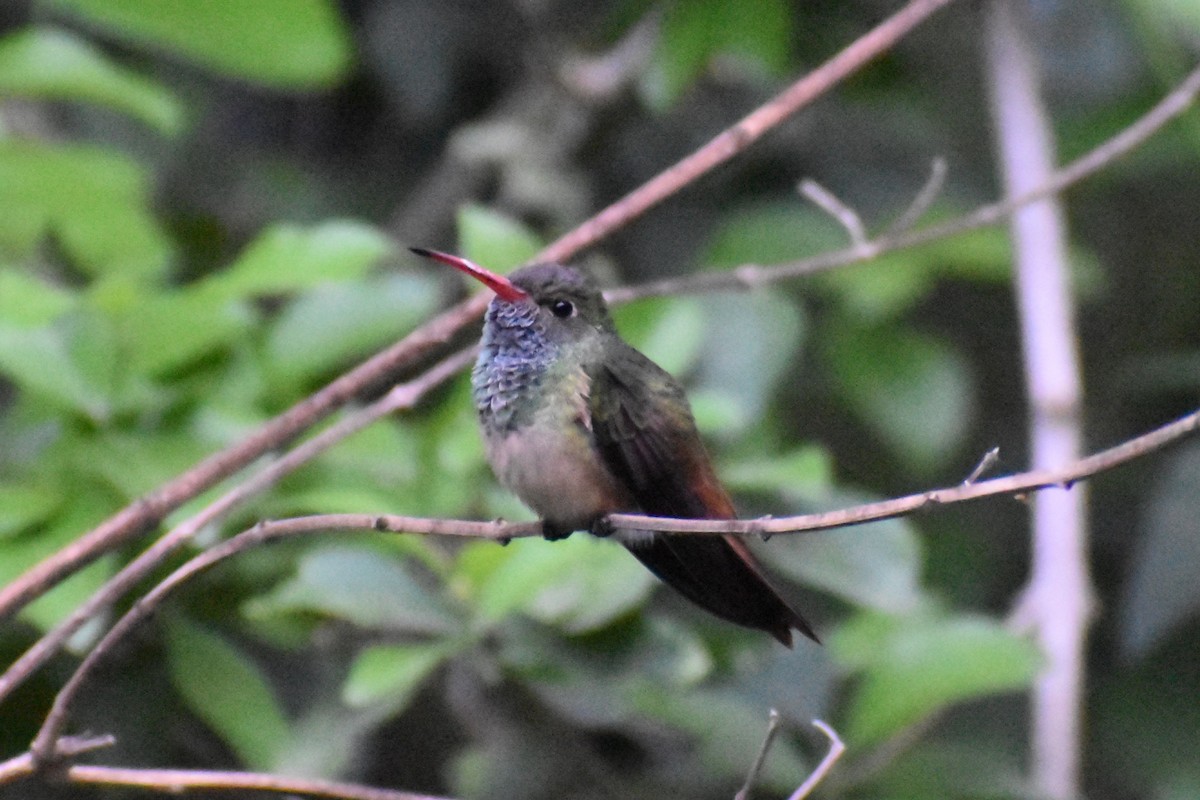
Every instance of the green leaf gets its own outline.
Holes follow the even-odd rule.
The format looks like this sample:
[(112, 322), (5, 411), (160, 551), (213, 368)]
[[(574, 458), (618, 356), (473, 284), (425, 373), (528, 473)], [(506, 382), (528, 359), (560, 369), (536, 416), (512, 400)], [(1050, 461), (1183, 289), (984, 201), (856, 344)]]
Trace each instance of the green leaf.
[(0, 268), (0, 326), (10, 326), (18, 328), (37, 328), (52, 322), (76, 306), (78, 298), (72, 292), (10, 268)]
[(334, 220), (311, 226), (279, 224), (261, 234), (229, 268), (210, 277), (201, 284), (203, 290), (221, 298), (236, 299), (294, 291), (330, 282), (360, 279), (376, 262), (393, 251), (391, 240), (376, 228), (352, 221)]
[(722, 466), (721, 476), (727, 487), (736, 491), (778, 492), (785, 495), (809, 497), (828, 488), (833, 478), (833, 468), (829, 453), (818, 445), (800, 446), (786, 453), (739, 460)]
[(10, 140), (0, 142), (0, 225), (0, 257), (6, 253), (20, 259), (31, 255), (46, 236), (53, 235), (77, 265), (92, 275), (117, 274), (140, 278), (159, 276), (166, 270), (171, 253), (169, 241), (149, 210), (147, 175), (137, 164), (109, 150), (76, 146), (51, 146), (36, 142)]
[(44, 5), (87, 20), (128, 41), (159, 49), (166, 49), (220, 73), (282, 89), (312, 89), (330, 86), (347, 74), (353, 59), (349, 34), (335, 4), (329, 0), (205, 0), (201, 2), (187, 0), (46, 0)]
[(1042, 660), (1034, 644), (1009, 632), (995, 621), (976, 616), (948, 616), (926, 613), (908, 616), (860, 615), (834, 634), (829, 643), (831, 654), (842, 663), (863, 673), (850, 701), (843, 733), (859, 747), (875, 744), (951, 704), (1028, 686), (1037, 673)]
[(518, 220), (489, 208), (474, 204), (468, 204), (460, 208), (457, 217), (459, 245), (463, 256), (497, 272), (506, 272), (531, 260), (542, 247), (542, 242), (535, 234)]
[(697, 76), (717, 57), (721, 57), (727, 66), (732, 63), (745, 72), (780, 76), (789, 65), (792, 14), (785, 0), (740, 0), (736, 4), (720, 0), (688, 0), (671, 3), (666, 14), (656, 54), (642, 86), (643, 96), (652, 108), (662, 110), (674, 104)]
[(827, 216), (796, 201), (737, 208), (728, 213), (706, 247), (702, 263), (726, 269), (746, 264), (773, 264), (791, 261), (813, 254), (837, 249), (847, 245), (845, 232)]
[(15, 329), (0, 325), (0, 374), (5, 374), (23, 391), (42, 398), (62, 408), (76, 411), (89, 418), (98, 421), (108, 419), (112, 410), (109, 387), (101, 384), (77, 359), (72, 347), (73, 336), (61, 326), (36, 329)]
[(405, 708), (425, 680), (452, 651), (444, 642), (373, 646), (363, 651), (354, 662), (343, 688), (343, 699), (349, 706), (362, 708), (383, 705), (393, 714), (398, 714)]
[(458, 630), (459, 622), (455, 613), (438, 597), (429, 593), (410, 572), (405, 563), (381, 549), (336, 544), (317, 547), (306, 553), (299, 563), (296, 575), (264, 595), (249, 602), (244, 609), (249, 616), (261, 618), (270, 615), (304, 613), (338, 618), (367, 629), (426, 634), (442, 634)]
[(180, 290), (139, 292), (113, 314), (117, 317), (129, 370), (144, 375), (163, 375), (232, 345), (247, 334), (254, 322), (249, 309), (241, 303), (217, 299), (192, 286)]
[[(70, 545), (85, 531), (97, 524), (113, 510), (112, 496), (91, 485), (72, 480), (73, 476), (61, 476), (64, 485), (52, 501), (59, 505), (58, 512), (41, 521), (37, 527), (21, 534), (0, 538), (0, 586), (5, 585), (44, 559)], [(115, 572), (116, 559), (110, 555), (79, 571), (38, 598), (22, 610), (20, 618), (44, 631), (57, 624), (97, 590)], [(32, 502), (49, 502), (48, 498), (29, 497)], [(88, 636), (86, 629), (81, 635)]]
[(328, 285), (317, 287), (292, 301), (270, 328), (266, 349), (266, 361), (273, 376), (287, 379), (289, 383), (322, 376), (347, 360), (373, 351), (404, 334), (434, 311), (438, 301), (437, 284), (426, 276), (392, 274), (351, 284)]
[(889, 325), (878, 328), (861, 328), (831, 333), (825, 337), (827, 358), (843, 398), (864, 423), (880, 435), (907, 464), (923, 472), (930, 472), (951, 455), (965, 440), (975, 402), (969, 366), (963, 357), (947, 343), (906, 329)]
[(259, 770), (270, 770), (289, 739), (289, 724), (264, 675), (248, 657), (224, 638), (180, 617), (166, 626), (168, 664), (173, 683), (191, 710), (217, 733), (239, 757), (245, 766)]
[(13, 484), (0, 484), (0, 537), (5, 537), (24, 530), (49, 518), (60, 504), (61, 498), (50, 487), (12, 483)]
[(33, 28), (12, 34), (0, 41), (0, 96), (12, 96), (83, 101), (109, 107), (130, 115), (154, 127), (164, 134), (177, 134), (185, 121), (183, 106), (166, 87), (113, 63), (99, 49), (63, 30), (52, 28)]
[(582, 633), (600, 628), (644, 603), (654, 584), (652, 576), (620, 546), (580, 533), (563, 541), (549, 542), (524, 539), (514, 541), (503, 549), (491, 543), (478, 543), (465, 550), (460, 565), (460, 577), (470, 576), (473, 583), (476, 605), (485, 620), (495, 622), (516, 611), (557, 626), (570, 633)]
[(708, 322), (705, 305), (697, 298), (655, 298), (623, 306), (614, 310), (614, 318), (623, 338), (668, 372), (678, 377), (695, 365), (702, 352)]
[(780, 293), (772, 291), (758, 291), (744, 294), (729, 294), (704, 299), (704, 317), (706, 329), (695, 385), (696, 391), (725, 397), (740, 412), (736, 431), (742, 430), (765, 415), (768, 401), (786, 371), (794, 362), (804, 339), (806, 319), (801, 309)]

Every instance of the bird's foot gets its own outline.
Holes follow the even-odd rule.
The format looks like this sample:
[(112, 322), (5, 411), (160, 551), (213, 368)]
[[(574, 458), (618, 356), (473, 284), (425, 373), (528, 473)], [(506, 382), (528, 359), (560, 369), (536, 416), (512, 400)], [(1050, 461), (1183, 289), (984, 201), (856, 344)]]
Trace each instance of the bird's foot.
[(574, 532), (574, 528), (557, 525), (548, 520), (542, 520), (543, 536), (546, 541), (556, 541), (568, 538)]
[(601, 515), (594, 520), (590, 527), (590, 532), (594, 535), (601, 538), (606, 538), (612, 535), (616, 530), (607, 515)]

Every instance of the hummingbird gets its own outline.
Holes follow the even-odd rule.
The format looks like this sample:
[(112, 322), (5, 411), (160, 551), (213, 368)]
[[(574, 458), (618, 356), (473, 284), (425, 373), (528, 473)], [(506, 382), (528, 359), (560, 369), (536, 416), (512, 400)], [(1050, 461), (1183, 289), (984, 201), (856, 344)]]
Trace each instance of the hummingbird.
[(586, 273), (554, 262), (531, 265), (504, 277), (459, 256), (415, 247), (411, 252), (457, 268), (495, 292), (486, 312), (480, 353), (472, 373), (472, 390), (489, 461), (499, 481), (541, 517), (545, 539), (560, 539), (580, 530), (613, 537), (657, 577), (699, 607), (726, 621), (766, 632), (790, 648), (793, 629), (819, 642), (811, 626), (781, 598), (740, 538), (715, 535), (673, 535), (655, 531), (613, 530), (604, 522), (608, 513), (625, 512), (684, 518), (733, 519), (736, 511), (705, 450), (683, 388), (672, 376), (620, 337), (599, 287)]

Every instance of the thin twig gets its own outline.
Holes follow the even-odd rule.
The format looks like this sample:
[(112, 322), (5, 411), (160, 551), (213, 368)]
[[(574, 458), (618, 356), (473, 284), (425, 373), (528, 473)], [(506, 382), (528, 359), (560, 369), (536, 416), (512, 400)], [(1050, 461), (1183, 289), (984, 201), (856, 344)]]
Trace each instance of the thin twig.
[(941, 192), (948, 171), (946, 159), (938, 155), (932, 162), (929, 176), (926, 182), (912, 200), (909, 205), (884, 232), (884, 237), (894, 237), (911, 230), (931, 206)]
[[(148, 495), (130, 505), (0, 589), (0, 620), (7, 618), (66, 577), (112, 549), (153, 528), (179, 506), (247, 466), (263, 454), (279, 448), (354, 398), (363, 388), (402, 374), (482, 314), (489, 298), (482, 293), (450, 309), (265, 424), (245, 440), (206, 459)], [(591, 246), (733, 156), (888, 49), (914, 27), (951, 0), (911, 0), (896, 13), (692, 154), (592, 217), (542, 251), (542, 260), (564, 261)]]
[(767, 729), (758, 753), (749, 771), (742, 787), (735, 795), (735, 800), (748, 800), (751, 791), (757, 781), (780, 727), (781, 717), (777, 709), (771, 708), (769, 712)]
[(552, 261), (562, 261), (589, 247), (704, 174), (743, 151), (766, 133), (828, 91), (835, 85), (891, 48), (914, 28), (951, 0), (911, 0), (897, 12), (842, 50), (832, 58), (679, 162), (608, 207), (543, 250), (539, 258)]
[(827, 775), (845, 751), (845, 745), (833, 728), (819, 719), (814, 719), (812, 724), (827, 736), (830, 742), (830, 749), (817, 767), (789, 798), (789, 800), (802, 800), (810, 795), (811, 793)]
[(142, 769), (101, 766), (80, 765), (69, 768), (65, 774), (65, 780), (71, 784), (133, 787), (175, 795), (194, 790), (213, 791), (248, 791), (297, 795), (335, 800), (446, 800), (439, 797), (405, 791), (379, 788), (357, 784), (247, 772), (168, 769)]
[(977, 482), (980, 477), (987, 472), (998, 462), (1000, 450), (999, 446), (994, 446), (985, 453), (978, 463), (963, 482), (963, 485), (970, 485)]
[(919, 229), (890, 236), (884, 235), (863, 244), (771, 266), (748, 265), (723, 272), (708, 272), (677, 279), (669, 279), (609, 290), (605, 296), (611, 304), (620, 304), (643, 298), (756, 288), (762, 284), (779, 282), (869, 260), (885, 254), (918, 246), (1003, 222), (1015, 211), (1064, 190), (1101, 170), (1129, 153), (1193, 105), (1200, 90), (1200, 67), (1197, 67), (1158, 103), (1125, 129), (1053, 174), (1045, 184), (1029, 192), (979, 207), (963, 215)]
[[(64, 737), (58, 741), (55, 750), (56, 758), (60, 760), (68, 760), (80, 755), (100, 749), (110, 747), (115, 744), (115, 738), (109, 735), (94, 737)], [(0, 786), (11, 783), (34, 774), (38, 768), (38, 763), (29, 751), (0, 763)]]
[(846, 232), (852, 246), (861, 246), (869, 240), (860, 215), (829, 190), (813, 179), (805, 178), (800, 183), (798, 189), (803, 196), (833, 218)]

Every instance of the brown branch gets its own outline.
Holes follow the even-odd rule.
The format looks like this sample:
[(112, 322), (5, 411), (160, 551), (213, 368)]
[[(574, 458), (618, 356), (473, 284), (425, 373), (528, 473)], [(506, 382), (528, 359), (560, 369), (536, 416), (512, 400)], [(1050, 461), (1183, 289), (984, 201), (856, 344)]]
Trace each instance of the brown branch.
[(0, 676), (0, 702), (58, 651), (71, 636), (101, 609), (109, 607), (203, 529), (222, 518), (255, 495), (265, 490), (347, 437), (386, 415), (414, 407), (427, 393), (458, 373), (474, 356), (476, 348), (470, 347), (445, 359), (414, 380), (395, 387), (381, 399), (349, 416), (297, 447), (175, 527), (123, 568), (68, 616), (40, 638)]
[[(64, 737), (57, 742), (56, 753), (60, 759), (70, 759), (82, 754), (109, 747), (116, 743), (112, 736), (103, 736), (99, 737)], [(30, 751), (0, 762), (0, 786), (34, 775), (38, 770), (38, 763)]]
[(789, 800), (802, 800), (810, 795), (817, 786), (827, 775), (845, 751), (845, 745), (833, 728), (823, 721), (814, 719), (812, 724), (821, 731), (830, 741), (830, 747), (825, 756), (817, 767), (789, 798)]
[(610, 303), (619, 304), (649, 297), (731, 290), (743, 290), (870, 260), (894, 251), (910, 248), (1003, 222), (1015, 211), (1073, 186), (1128, 154), (1193, 105), (1200, 94), (1200, 67), (1197, 67), (1174, 89), (1136, 121), (1073, 162), (1052, 174), (1051, 178), (1036, 190), (979, 207), (968, 213), (921, 229), (888, 233), (864, 243), (773, 266), (745, 265), (725, 272), (709, 272), (678, 279), (667, 279), (608, 291), (605, 296)]
[(750, 794), (762, 770), (769, 752), (780, 729), (781, 717), (777, 709), (771, 708), (768, 717), (768, 727), (758, 753), (751, 767), (743, 786), (735, 795), (734, 800), (749, 800)]
[(893, 46), (915, 27), (951, 0), (911, 0), (906, 5), (875, 28), (852, 43), (818, 68), (720, 134), (696, 151), (553, 243), (539, 254), (542, 260), (562, 261), (589, 247), (704, 174), (740, 153), (769, 131)]
[(643, 529), (674, 533), (745, 534), (769, 535), (795, 533), (855, 525), (909, 514), (930, 507), (981, 499), (986, 497), (1021, 494), (1051, 488), (1069, 489), (1074, 483), (1153, 452), (1200, 430), (1200, 411), (1195, 411), (1173, 422), (1140, 436), (1057, 469), (1033, 471), (920, 493), (837, 511), (780, 518), (767, 517), (754, 520), (699, 520), (671, 519), (629, 514), (610, 514), (607, 522), (614, 528)]
[(85, 785), (126, 786), (177, 795), (189, 790), (222, 791), (236, 790), (299, 795), (336, 800), (445, 800), (439, 797), (404, 791), (372, 787), (358, 784), (249, 772), (167, 769), (142, 769), (102, 766), (78, 765), (66, 769), (64, 779), (69, 783)]
[[(1037, 471), (946, 488), (832, 512), (777, 518), (770, 517), (751, 520), (706, 520), (676, 519), (627, 514), (610, 514), (606, 523), (613, 528), (648, 530), (672, 533), (762, 535), (806, 532), (854, 525), (908, 514), (927, 508), (1000, 495), (1021, 494), (1053, 487), (1069, 488), (1073, 483), (1151, 453), (1200, 429), (1200, 410), (1167, 425), (1054, 471)], [(34, 756), (48, 763), (55, 759), (55, 745), (66, 722), (69, 705), (94, 668), (134, 626), (152, 612), (170, 591), (209, 567), (246, 550), (283, 537), (335, 531), (374, 531), (493, 539), (503, 543), (513, 538), (540, 536), (544, 530), (539, 522), (518, 523), (469, 521), (387, 515), (334, 514), (264, 522), (189, 560), (146, 594), (105, 634), (61, 689), (32, 746)]]
[[(256, 433), (230, 448), (208, 458), (145, 497), (139, 499), (75, 541), (40, 562), (0, 590), (0, 620), (9, 617), (70, 574), (123, 543), (159, 525), (166, 516), (187, 501), (239, 471), (265, 453), (281, 447), (355, 397), (364, 387), (377, 384), (411, 368), (467, 325), (481, 316), (487, 302), (487, 295), (477, 295), (442, 314), (262, 426)], [(951, 0), (911, 0), (903, 8), (808, 75), (722, 133), (698, 151), (592, 217), (545, 249), (540, 257), (546, 260), (565, 260), (592, 245), (749, 146), (762, 135), (896, 43), (908, 31)]]

